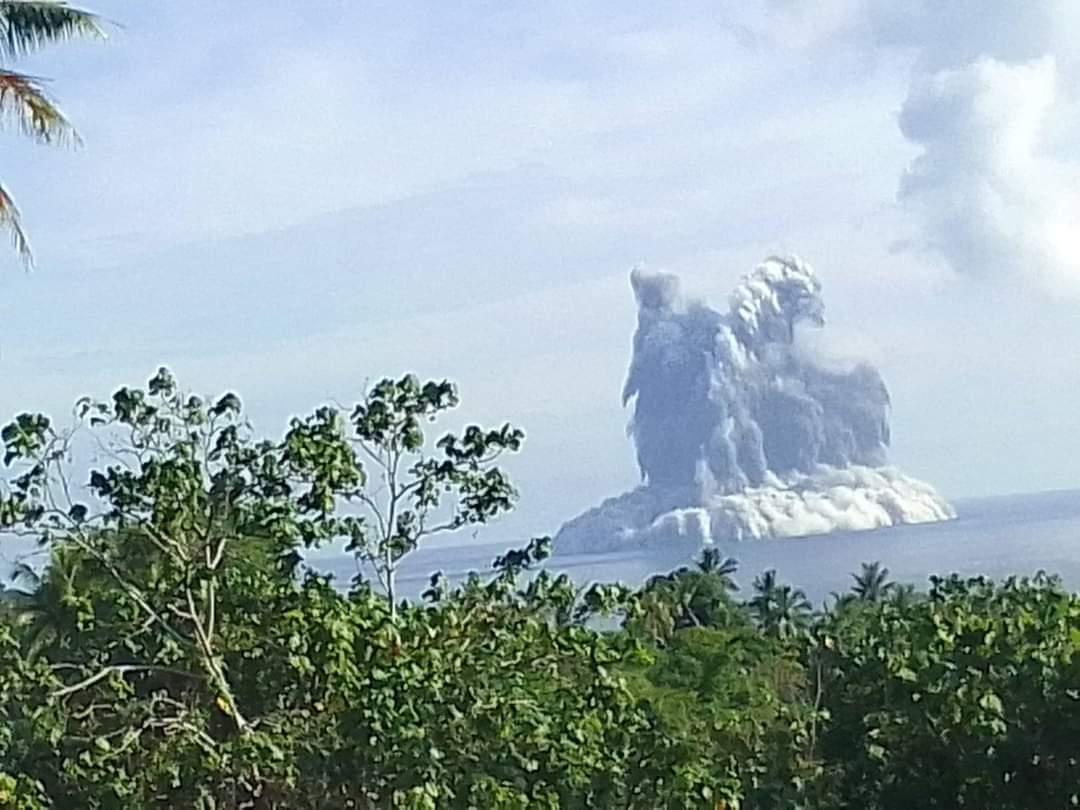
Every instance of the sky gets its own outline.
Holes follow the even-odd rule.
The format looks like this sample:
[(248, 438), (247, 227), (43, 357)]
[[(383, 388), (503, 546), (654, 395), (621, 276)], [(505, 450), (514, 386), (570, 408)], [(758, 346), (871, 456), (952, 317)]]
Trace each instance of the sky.
[(893, 461), (953, 497), (1080, 487), (1080, 361), (1080, 38), (1080, 5), (1070, 0), (765, 0), (652, 3), (362, 1), (100, 3), (91, 6), (110, 22), (108, 42), (64, 43), (16, 65), (43, 78), (86, 142), (79, 150), (48, 149), (6, 132), (2, 180), (19, 202), (37, 255), (37, 269), (24, 274), (14, 254), (0, 257), (0, 417), (38, 409), (62, 418), (76, 398), (143, 382), (165, 363), (188, 388), (208, 394), (237, 390), (262, 433), (280, 434), (289, 418), (329, 401), (354, 402), (371, 380), (407, 372), (458, 381), (463, 403), (455, 423), (510, 421), (526, 429), (525, 450), (508, 464), (523, 494), (517, 513), (492, 530), (503, 536), (549, 533), (578, 512), (635, 484), (638, 476), (619, 397), (635, 322), (628, 272), (637, 265), (680, 273), (686, 289), (721, 307), (739, 277), (772, 252), (798, 252), (822, 277), (828, 310), (824, 350), (878, 364), (893, 394)]

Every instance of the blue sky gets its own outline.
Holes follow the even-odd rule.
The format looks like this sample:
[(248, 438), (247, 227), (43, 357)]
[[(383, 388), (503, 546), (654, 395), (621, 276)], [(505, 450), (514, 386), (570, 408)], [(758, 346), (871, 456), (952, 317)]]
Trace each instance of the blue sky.
[(524, 493), (519, 512), (499, 533), (553, 532), (562, 520), (635, 482), (636, 473), (618, 398), (635, 320), (627, 273), (637, 263), (683, 274), (686, 288), (721, 306), (735, 280), (773, 250), (796, 251), (814, 265), (824, 281), (830, 322), (824, 340), (831, 353), (867, 357), (880, 366), (894, 396), (894, 461), (953, 496), (1077, 486), (1080, 435), (1075, 416), (1080, 395), (1080, 257), (1078, 48), (1067, 36), (1078, 6), (1065, 0), (925, 0), (858, 0), (640, 3), (500, 2), (102, 3), (93, 8), (121, 24), (108, 43), (75, 43), (40, 53), (19, 67), (54, 80), (50, 86), (87, 141), (82, 151), (51, 151), (8, 136), (2, 177), (23, 208), (40, 266), (24, 275), (13, 256), (0, 257), (0, 414), (35, 408), (62, 414), (78, 396), (145, 380), (162, 362), (200, 392), (239, 391), (264, 431), (277, 433), (289, 416), (331, 399), (350, 402), (368, 380), (409, 370), (460, 381), (463, 420), (514, 421), (527, 429), (526, 449), (511, 465)]

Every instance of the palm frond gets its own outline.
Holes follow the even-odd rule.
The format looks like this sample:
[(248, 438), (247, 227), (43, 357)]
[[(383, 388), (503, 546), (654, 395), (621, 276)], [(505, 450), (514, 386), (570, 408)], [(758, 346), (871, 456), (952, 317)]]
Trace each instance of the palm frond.
[(20, 256), (25, 266), (29, 269), (33, 267), (33, 256), (27, 236), (22, 227), (20, 213), (13, 199), (4, 187), (0, 184), (0, 227), (6, 228), (10, 232), (13, 245)]
[(12, 59), (37, 50), (45, 45), (78, 37), (105, 38), (106, 34), (97, 16), (89, 12), (72, 7), (64, 2), (45, 0), (4, 0), (0, 5), (0, 58)]
[(0, 69), (0, 120), (14, 123), (22, 133), (43, 143), (54, 143), (78, 145), (80, 141), (78, 134), (68, 120), (44, 92), (41, 86), (41, 80), (24, 74)]
[(41, 583), (41, 576), (36, 570), (23, 560), (17, 560), (12, 566), (10, 578), (13, 583), (26, 582), (33, 588), (39, 587)]

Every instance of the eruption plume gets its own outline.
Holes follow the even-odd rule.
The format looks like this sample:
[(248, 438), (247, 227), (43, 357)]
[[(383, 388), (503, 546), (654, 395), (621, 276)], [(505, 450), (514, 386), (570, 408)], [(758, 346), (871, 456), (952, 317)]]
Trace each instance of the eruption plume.
[(795, 257), (771, 257), (755, 269), (732, 293), (726, 314), (682, 296), (675, 275), (632, 271), (631, 284), (639, 309), (631, 363), (623, 393), (624, 404), (634, 403), (629, 432), (635, 443), (643, 485), (570, 521), (560, 530), (555, 547), (567, 551), (605, 550), (645, 542), (662, 542), (682, 538), (704, 543), (863, 529), (952, 518), (952, 508), (929, 487), (887, 466), (889, 393), (877, 369), (862, 363), (847, 371), (823, 368), (796, 345), (799, 326), (823, 327), (825, 322), (820, 282), (808, 264)]

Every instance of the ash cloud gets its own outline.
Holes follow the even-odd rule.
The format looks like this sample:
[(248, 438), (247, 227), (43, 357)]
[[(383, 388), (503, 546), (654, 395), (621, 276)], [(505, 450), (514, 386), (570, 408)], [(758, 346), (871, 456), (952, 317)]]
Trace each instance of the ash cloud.
[(808, 266), (796, 258), (773, 258), (760, 265), (732, 294), (728, 313), (723, 314), (698, 301), (682, 302), (676, 277), (635, 271), (630, 279), (639, 305), (638, 328), (634, 338), (633, 357), (623, 395), (624, 404), (635, 401), (630, 431), (636, 444), (642, 479), (648, 484), (726, 494), (765, 484), (767, 474), (811, 473), (818, 466), (884, 465), (889, 438), (888, 423), (889, 394), (878, 371), (864, 363), (843, 374), (813, 365), (794, 347), (797, 327), (825, 325), (820, 282)]
[(890, 396), (880, 373), (864, 362), (847, 369), (827, 368), (798, 346), (800, 330), (825, 326), (821, 283), (809, 266), (796, 257), (772, 257), (757, 267), (732, 293), (726, 313), (682, 296), (677, 276), (634, 270), (630, 281), (640, 312), (622, 401), (634, 408), (628, 432), (635, 443), (643, 485), (565, 524), (555, 542), (561, 550), (597, 550), (676, 538), (710, 542), (818, 533), (841, 529), (861, 529), (952, 518), (952, 509), (929, 487), (887, 467)]

